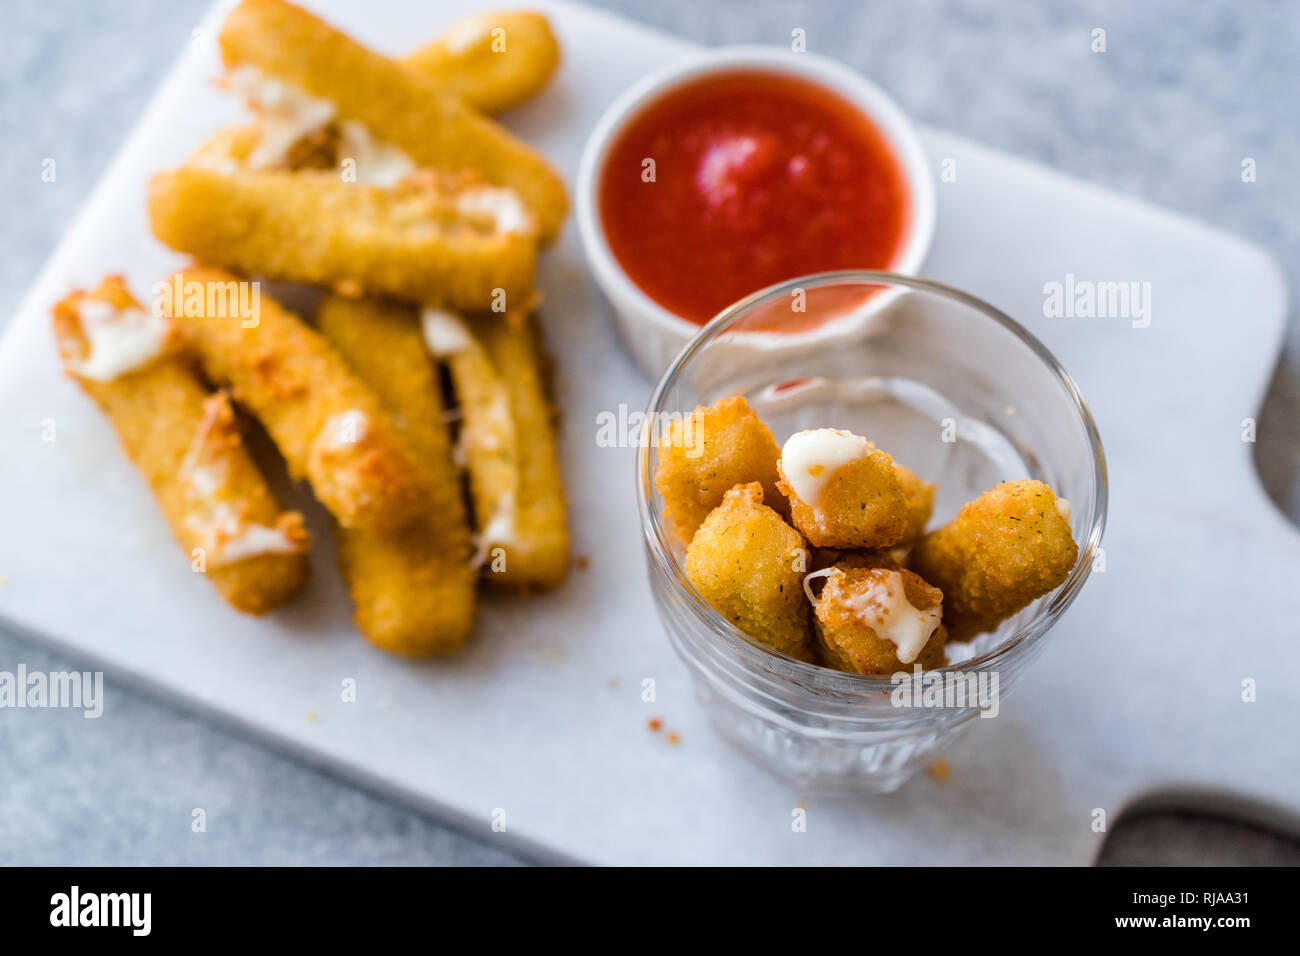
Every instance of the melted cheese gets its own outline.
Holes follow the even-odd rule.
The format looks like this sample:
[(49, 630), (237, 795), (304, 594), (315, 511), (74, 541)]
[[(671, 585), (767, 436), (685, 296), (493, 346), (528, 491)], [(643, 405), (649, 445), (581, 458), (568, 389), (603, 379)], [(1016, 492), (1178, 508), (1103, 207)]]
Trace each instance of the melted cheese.
[(166, 320), (138, 307), (122, 309), (101, 300), (86, 298), (79, 302), (78, 311), (81, 327), (89, 346), (89, 354), (83, 359), (71, 364), (72, 370), (82, 377), (99, 381), (110, 381), (126, 373), (142, 367), (161, 354), (164, 350), (170, 327)]
[(787, 440), (782, 450), (781, 467), (786, 479), (797, 498), (808, 506), (816, 508), (827, 483), (837, 469), (866, 455), (870, 444), (865, 438), (843, 430), (825, 428), (797, 432)]
[(472, 343), (471, 335), (458, 315), (438, 308), (426, 308), (421, 313), (422, 331), (427, 348), (436, 357), (445, 357), (468, 349)]
[(494, 546), (513, 544), (515, 518), (514, 500), (512, 495), (504, 495), (500, 500), (493, 516), (476, 537), (475, 542), (476, 549), (471, 561), (471, 567), (477, 569), (483, 566)]
[(533, 217), (516, 192), (510, 188), (490, 186), (475, 186), (464, 190), (457, 198), (457, 209), (465, 215), (490, 219), (495, 233), (500, 235), (531, 232), (534, 228)]
[(226, 540), (218, 550), (218, 561), (223, 564), (228, 564), (269, 553), (295, 553), (301, 550), (300, 545), (292, 539), (284, 530), (254, 523), (246, 523), (238, 533)]
[(356, 183), (385, 187), (391, 187), (414, 173), (417, 169), (415, 162), (401, 149), (374, 137), (364, 125), (358, 122), (347, 120), (339, 123), (340, 137), (338, 148), (339, 162), (349, 158), (355, 163)]
[(187, 486), (193, 506), (185, 520), (186, 525), (194, 531), (204, 543), (210, 566), (219, 567), (267, 553), (295, 553), (303, 550), (303, 545), (291, 538), (283, 529), (246, 521), (230, 502), (221, 500), (218, 496), (228, 481), (224, 463), (202, 463), (209, 438), (224, 406), (210, 401), (178, 473), (179, 480)]
[(314, 97), (290, 85), (267, 76), (254, 66), (244, 65), (229, 72), (225, 81), (231, 92), (241, 97), (260, 118), (260, 139), (246, 157), (245, 163), (253, 169), (283, 167), (288, 164), (290, 150), (301, 138), (322, 131), (335, 117), (335, 109), (332, 103)]
[(906, 664), (915, 660), (940, 624), (942, 607), (936, 606), (926, 610), (917, 609), (908, 601), (901, 572), (895, 571), (882, 571), (871, 576), (858, 588), (841, 590), (837, 596), (841, 604), (879, 636), (895, 643), (898, 660)]

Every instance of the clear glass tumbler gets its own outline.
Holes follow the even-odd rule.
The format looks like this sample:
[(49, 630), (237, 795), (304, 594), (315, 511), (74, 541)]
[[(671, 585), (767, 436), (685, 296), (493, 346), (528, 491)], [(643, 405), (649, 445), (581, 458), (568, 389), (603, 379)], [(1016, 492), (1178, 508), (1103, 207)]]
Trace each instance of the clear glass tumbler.
[[(895, 789), (952, 743), (954, 736), (982, 713), (996, 714), (996, 697), (1007, 693), (1087, 580), (1099, 550), (1106, 514), (1107, 484), (1103, 451), (1092, 417), (1067, 373), (1046, 348), (1010, 317), (970, 295), (925, 279), (865, 271), (828, 273), (795, 280), (756, 293), (720, 314), (681, 352), (653, 392), (638, 462), (638, 496), (653, 596), (671, 643), (688, 668), (716, 730), (771, 772), (807, 792), (886, 792)], [(1039, 477), (1071, 503), (1070, 525), (1081, 553), (1064, 585), (969, 644), (949, 644), (950, 665), (923, 675), (868, 676), (839, 672), (789, 658), (753, 641), (708, 605), (683, 574), (684, 547), (666, 527), (653, 479), (658, 463), (658, 440), (672, 419), (730, 394), (743, 394), (780, 442), (804, 428), (836, 427), (862, 434), (938, 487), (931, 527), (945, 523), (965, 503), (1002, 480)]]

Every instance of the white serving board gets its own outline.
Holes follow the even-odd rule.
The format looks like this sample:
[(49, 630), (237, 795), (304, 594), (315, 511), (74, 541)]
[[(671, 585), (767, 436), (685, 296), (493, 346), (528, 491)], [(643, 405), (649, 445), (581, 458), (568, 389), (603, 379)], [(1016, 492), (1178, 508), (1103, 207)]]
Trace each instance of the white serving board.
[[(591, 559), (561, 591), (539, 599), (487, 601), (471, 651), (455, 661), (411, 665), (370, 649), (353, 630), (328, 547), (318, 548), (310, 592), (292, 608), (263, 621), (233, 614), (185, 563), (142, 483), (120, 455), (110, 426), (57, 368), (47, 309), (68, 288), (117, 269), (144, 291), (177, 260), (150, 239), (143, 208), (148, 173), (178, 160), (235, 108), (208, 87), (217, 58), (203, 41), (176, 68), (14, 319), (0, 349), (0, 575), (0, 619), (105, 670), (243, 728), (289, 752), (513, 846), (562, 859), (609, 863), (1087, 863), (1096, 851), (1093, 808), (1115, 815), (1135, 799), (1180, 791), (1259, 802), (1277, 819), (1300, 811), (1300, 699), (1293, 682), (1300, 669), (1300, 537), (1262, 493), (1240, 423), (1255, 413), (1279, 349), (1286, 295), (1277, 268), (1258, 249), (1205, 227), (935, 131), (924, 133), (933, 161), (956, 160), (957, 182), (940, 183), (937, 240), (925, 273), (983, 296), (1023, 322), (1065, 362), (1091, 404), (1110, 460), (1111, 502), (1106, 571), (1094, 576), (998, 719), (978, 722), (950, 754), (951, 780), (917, 779), (890, 797), (809, 799), (768, 778), (714, 737), (657, 622), (647, 589), (634, 491), (634, 450), (597, 447), (596, 414), (644, 404), (651, 386), (619, 348), (600, 297), (586, 275), (572, 225), (542, 268), (547, 339), (558, 360), (565, 468), (572, 502), (575, 552)], [(552, 15), (564, 49), (564, 67), (545, 95), (509, 120), (572, 179), (583, 140), (605, 105), (638, 76), (691, 49), (687, 43), (582, 7), (540, 2)], [(397, 53), (432, 35), (471, 3), (416, 4), (405, 0), (329, 0), (312, 6), (374, 47)], [(1042, 286), (1065, 277), (1152, 282), (1153, 323), (1142, 330), (1123, 320), (1043, 319)], [(682, 736), (676, 747), (646, 728), (652, 716)], [(1241, 703), (1242, 679), (1258, 681), (1258, 703)], [(807, 833), (791, 832), (794, 806), (807, 807)], [(358, 702), (339, 701), (344, 678), (357, 680)], [(657, 703), (641, 703), (642, 679), (657, 681)], [(490, 828), (496, 809), (505, 810), (506, 832)], [(45, 421), (55, 422), (57, 441), (41, 441)]]

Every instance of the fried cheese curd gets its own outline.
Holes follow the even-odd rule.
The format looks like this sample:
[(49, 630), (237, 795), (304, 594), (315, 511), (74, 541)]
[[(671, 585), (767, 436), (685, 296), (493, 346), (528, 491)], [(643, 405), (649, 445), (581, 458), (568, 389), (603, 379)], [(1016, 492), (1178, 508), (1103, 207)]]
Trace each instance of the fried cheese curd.
[(943, 593), (916, 574), (885, 559), (855, 556), (818, 573), (826, 580), (814, 604), (817, 654), (819, 662), (834, 669), (863, 674), (887, 675), (919, 664), (924, 670), (945, 665), (945, 630), (941, 622)]
[(754, 639), (782, 653), (809, 662), (814, 659), (810, 640), (810, 609), (802, 584), (808, 555), (805, 539), (765, 502), (763, 486), (757, 481), (731, 487), (695, 532), (685, 554), (685, 574), (702, 596), (721, 614)]
[(1069, 503), (1041, 481), (1026, 479), (1001, 483), (964, 506), (950, 523), (922, 537), (912, 553), (911, 563), (916, 572), (944, 593), (944, 622), (950, 633), (950, 640), (963, 641), (995, 628), (999, 623), (1062, 584), (1077, 560), (1078, 550), (1069, 526)]
[(783, 514), (789, 509), (786, 500), (778, 488), (777, 462), (780, 452), (772, 433), (740, 395), (719, 400), (710, 406), (700, 406), (682, 419), (673, 421), (661, 444), (654, 485), (665, 502), (665, 516), (676, 535), (684, 543), (689, 543), (703, 521), (723, 500), (725, 494), (736, 485), (758, 482), (769, 507)]
[(904, 540), (921, 511), (928, 512), (921, 481), (911, 474), (915, 507), (911, 503), (902, 477), (889, 455), (864, 438), (844, 430), (825, 428), (800, 431), (791, 436), (783, 446), (778, 464), (780, 475), (779, 490), (789, 498), (792, 522), (814, 546), (824, 548), (869, 549), (890, 547)]
[(934, 495), (937, 487), (932, 483), (926, 482), (905, 466), (894, 462), (894, 469), (904, 493), (906, 504), (906, 526), (903, 538), (895, 545), (905, 547), (913, 544), (921, 537), (932, 514)]
[[(670, 431), (655, 479), (669, 526), (686, 542), (685, 567), (688, 578), (713, 607), (756, 640), (786, 654), (853, 674), (887, 675), (916, 666), (928, 669), (946, 665), (945, 643), (970, 640), (1062, 584), (1078, 556), (1069, 525), (1069, 505), (1040, 480), (1006, 481), (964, 506), (951, 523), (927, 534), (936, 488), (863, 437), (841, 429), (812, 429), (792, 434), (773, 462), (774, 441), (770, 432), (739, 395), (696, 410)], [(775, 496), (760, 476), (769, 476), (774, 466), (778, 476)], [(738, 477), (716, 504), (717, 484)]]

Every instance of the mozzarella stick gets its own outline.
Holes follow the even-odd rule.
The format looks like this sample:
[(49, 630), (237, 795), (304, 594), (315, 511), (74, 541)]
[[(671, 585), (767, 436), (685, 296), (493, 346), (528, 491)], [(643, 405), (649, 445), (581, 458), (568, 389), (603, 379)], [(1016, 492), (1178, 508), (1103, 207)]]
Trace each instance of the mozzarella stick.
[[(526, 296), (531, 288), (535, 263), (535, 245), (528, 231), (513, 228), (525, 210), (512, 208), (509, 193), (483, 185), (450, 187), (423, 177), (386, 188), (345, 182), (329, 172), (245, 171), (232, 174), (204, 166), (189, 165), (154, 175), (149, 191), (149, 213), (154, 235), (172, 248), (227, 268), (272, 279), (324, 285), (354, 295), (372, 292), (419, 303), (436, 302), (457, 308), (489, 309), (502, 295), (507, 302)], [(499, 199), (507, 204), (496, 209), (491, 205)]]
[(367, 300), (355, 300), (330, 296), (323, 301), (317, 315), (317, 326), (360, 378), (376, 391), (428, 478), (430, 490), (424, 505), (407, 527), (392, 533), (339, 529), (339, 565), (354, 603), (356, 624), (369, 641), (388, 651), (413, 657), (446, 652), (460, 648), (471, 629), (475, 612), (477, 574), (470, 561), (470, 536), (459, 473), (453, 461), (436, 367), (425, 349), (414, 311)]
[(238, 611), (259, 615), (286, 602), (300, 590), (306, 579), (308, 538), (300, 513), (282, 511), (242, 442), (229, 401), (223, 393), (209, 393), (183, 359), (167, 348), (168, 322), (145, 311), (131, 295), (120, 277), (110, 277), (90, 294), (74, 292), (54, 306), (54, 329), (64, 368), (110, 419), (129, 458), (145, 478), (174, 534), (191, 559), (191, 567), (206, 574), (221, 596)]
[(428, 492), (424, 476), (379, 399), (321, 336), (269, 297), (262, 297), (257, 283), (245, 283), (249, 309), (231, 305), (242, 289), (238, 277), (214, 268), (196, 267), (175, 273), (168, 281), (167, 307), (186, 345), (194, 352), (209, 379), (230, 387), (236, 400), (260, 420), (280, 450), (293, 476), (308, 478), (316, 496), (345, 529), (397, 530), (420, 511)]
[(569, 564), (569, 540), (566, 519), (566, 501), (557, 448), (554, 415), (535, 321), (527, 311), (514, 311), (475, 319), (474, 331), (483, 343), (499, 376), (506, 384), (514, 426), (519, 474), (518, 495), (513, 542), (506, 547), (509, 570), (500, 580), (538, 588), (557, 587), (566, 576)]
[(501, 562), (505, 546), (513, 540), (519, 489), (519, 456), (508, 385), (497, 373), (483, 344), (474, 336), (458, 315), (431, 307), (421, 313), (422, 332), (428, 351), (446, 365), (451, 375), (461, 421), (456, 457), (468, 472), (476, 533), (473, 566), (477, 569), (486, 565), (501, 574), (511, 572), (510, 561)]
[(527, 11), (496, 11), (462, 17), (438, 38), (407, 56), (404, 61), (406, 65), (437, 81), (443, 89), (455, 93), (466, 103), (486, 113), (497, 113), (511, 108), (531, 98), (545, 85), (559, 63), (559, 48), (548, 21), (540, 14)]
[(477, 533), (476, 563), (483, 566), (487, 580), (527, 590), (557, 586), (567, 574), (569, 549), (563, 486), (556, 453), (551, 404), (547, 395), (534, 331), (526, 312), (476, 316), (471, 328), (454, 314), (428, 308), (421, 314), (426, 344), (448, 366), (462, 415), (459, 449), (468, 473)]
[(406, 154), (416, 166), (456, 172), (477, 172), (490, 183), (513, 189), (537, 218), (544, 243), (554, 238), (567, 210), (568, 200), (561, 178), (537, 153), (419, 71), (371, 51), (299, 7), (282, 0), (244, 0), (227, 17), (219, 38), (224, 62), (231, 71), (240, 71), (239, 83), (247, 83), (247, 68), (276, 82), (277, 101), (282, 101), (286, 87), (328, 105), (339, 120), (361, 125), (374, 140)]

